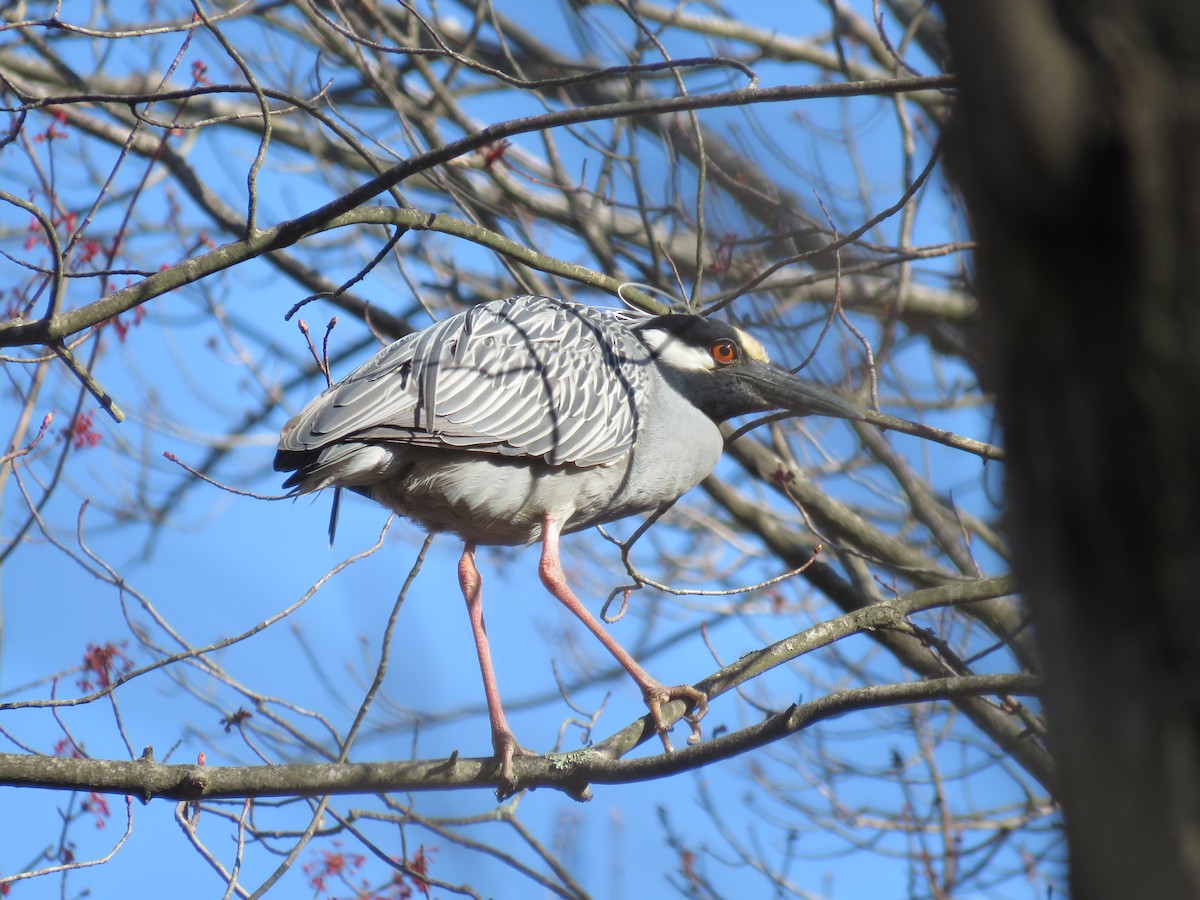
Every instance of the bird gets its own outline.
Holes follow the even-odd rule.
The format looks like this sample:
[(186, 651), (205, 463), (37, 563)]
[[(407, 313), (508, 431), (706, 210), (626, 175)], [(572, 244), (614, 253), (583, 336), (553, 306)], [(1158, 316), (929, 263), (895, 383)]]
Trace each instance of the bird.
[(388, 345), (309, 403), (283, 426), (274, 462), (275, 471), (290, 473), (283, 485), (297, 496), (332, 487), (362, 494), (433, 532), (450, 532), (464, 542), (457, 575), (469, 616), (488, 708), (493, 749), (501, 782), (515, 788), (513, 757), (533, 755), (519, 744), (504, 715), (484, 623), (481, 576), (475, 561), (477, 546), (541, 544), (539, 575), (544, 587), (596, 636), (640, 688), (653, 725), (670, 751), (663, 705), (681, 699), (696, 738), (708, 698), (692, 685), (668, 686), (649, 675), (575, 595), (565, 576), (560, 556), (560, 536), (663, 507), (698, 485), (715, 467), (725, 446), (719, 424), (736, 416), (781, 409), (797, 414), (863, 419), (863, 410), (828, 389), (801, 379), (770, 361), (762, 344), (741, 328), (690, 311), (653, 315), (605, 309), (567, 299), (528, 295), (480, 303)]

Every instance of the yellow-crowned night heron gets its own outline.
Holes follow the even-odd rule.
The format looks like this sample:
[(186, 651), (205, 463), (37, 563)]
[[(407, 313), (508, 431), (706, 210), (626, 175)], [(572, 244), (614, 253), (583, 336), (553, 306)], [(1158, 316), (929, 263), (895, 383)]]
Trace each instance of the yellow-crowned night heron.
[(739, 328), (697, 315), (636, 316), (547, 297), (526, 296), (481, 304), (393, 343), (307, 405), (283, 427), (274, 469), (293, 472), (284, 484), (301, 494), (332, 486), (362, 493), (433, 531), (453, 532), (466, 543), (458, 571), (475, 639), (502, 779), (512, 784), (512, 756), (523, 751), (506, 723), (492, 666), (482, 612), (481, 578), (474, 562), (476, 545), (521, 545), (542, 540), (539, 574), (546, 588), (587, 626), (638, 683), (657, 729), (666, 732), (660, 708), (671, 699), (685, 700), (693, 727), (708, 705), (703, 693), (688, 685), (667, 687), (646, 672), (571, 592), (560, 564), (559, 535), (657, 508), (689, 491), (714, 469), (724, 446), (718, 423), (737, 415), (782, 408), (798, 413), (861, 419), (859, 408), (769, 362), (762, 345)]

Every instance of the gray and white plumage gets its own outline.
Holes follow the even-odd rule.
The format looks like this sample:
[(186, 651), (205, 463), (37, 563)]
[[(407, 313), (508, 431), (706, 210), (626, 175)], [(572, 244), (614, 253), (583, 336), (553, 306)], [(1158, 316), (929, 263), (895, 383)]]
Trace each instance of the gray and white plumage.
[[(717, 423), (733, 415), (780, 407), (781, 396), (764, 396), (761, 378), (790, 386), (796, 412), (858, 417), (854, 406), (769, 364), (760, 345), (739, 329), (704, 317), (679, 315), (645, 318), (548, 297), (520, 297), (482, 304), (391, 344), (312, 402), (283, 429), (275, 469), (294, 472), (284, 484), (303, 494), (329, 486), (346, 487), (366, 495), (432, 529), (449, 531), (478, 544), (523, 544), (539, 539), (543, 514), (561, 514), (564, 533), (652, 509), (685, 493), (713, 469), (723, 446)], [(719, 364), (703, 342), (732, 341), (739, 359)]]
[(770, 363), (762, 346), (741, 329), (696, 315), (674, 315), (640, 318), (559, 299), (525, 296), (478, 305), (388, 346), (315, 399), (283, 427), (274, 468), (292, 473), (284, 483), (298, 494), (343, 486), (369, 497), (432, 530), (456, 533), (466, 544), (458, 568), (483, 678), (502, 795), (516, 789), (515, 757), (527, 754), (506, 724), (483, 619), (481, 580), (474, 558), (476, 544), (543, 543), (539, 571), (544, 586), (602, 642), (642, 690), (652, 726), (670, 750), (664, 706), (672, 700), (683, 700), (695, 740), (708, 703), (704, 693), (685, 683), (668, 688), (645, 671), (570, 590), (560, 563), (559, 535), (656, 508), (683, 495), (713, 470), (724, 446), (718, 423), (736, 415), (782, 408), (798, 413), (862, 418), (857, 406)]

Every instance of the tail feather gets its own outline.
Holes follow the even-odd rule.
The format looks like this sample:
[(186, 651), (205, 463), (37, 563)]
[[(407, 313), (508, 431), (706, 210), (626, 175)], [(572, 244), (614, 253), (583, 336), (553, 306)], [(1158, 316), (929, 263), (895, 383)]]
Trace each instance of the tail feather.
[(315, 450), (296, 451), (279, 449), (276, 454), (273, 463), (273, 469), (278, 472), (287, 472), (291, 473), (283, 483), (283, 487), (290, 488), (299, 486), (320, 464), (320, 452)]

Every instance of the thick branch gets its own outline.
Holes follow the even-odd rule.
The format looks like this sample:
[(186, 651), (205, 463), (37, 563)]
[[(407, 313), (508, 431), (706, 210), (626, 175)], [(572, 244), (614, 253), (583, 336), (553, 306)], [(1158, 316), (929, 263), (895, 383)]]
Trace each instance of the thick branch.
[[(134, 795), (146, 802), (155, 798), (182, 801), (242, 797), (292, 796), (442, 790), (497, 785), (496, 759), (451, 757), (444, 760), (398, 762), (219, 767), (157, 764), (148, 750), (139, 761), (122, 761), (0, 754), (0, 785)], [(586, 785), (629, 783), (660, 778), (739, 755), (837, 715), (868, 708), (981, 694), (1029, 694), (1041, 683), (1036, 676), (1013, 674), (958, 677), (867, 687), (839, 692), (780, 712), (764, 722), (673, 753), (632, 760), (613, 759), (596, 748), (513, 761), (517, 780), (525, 788), (555, 787), (586, 800)]]

